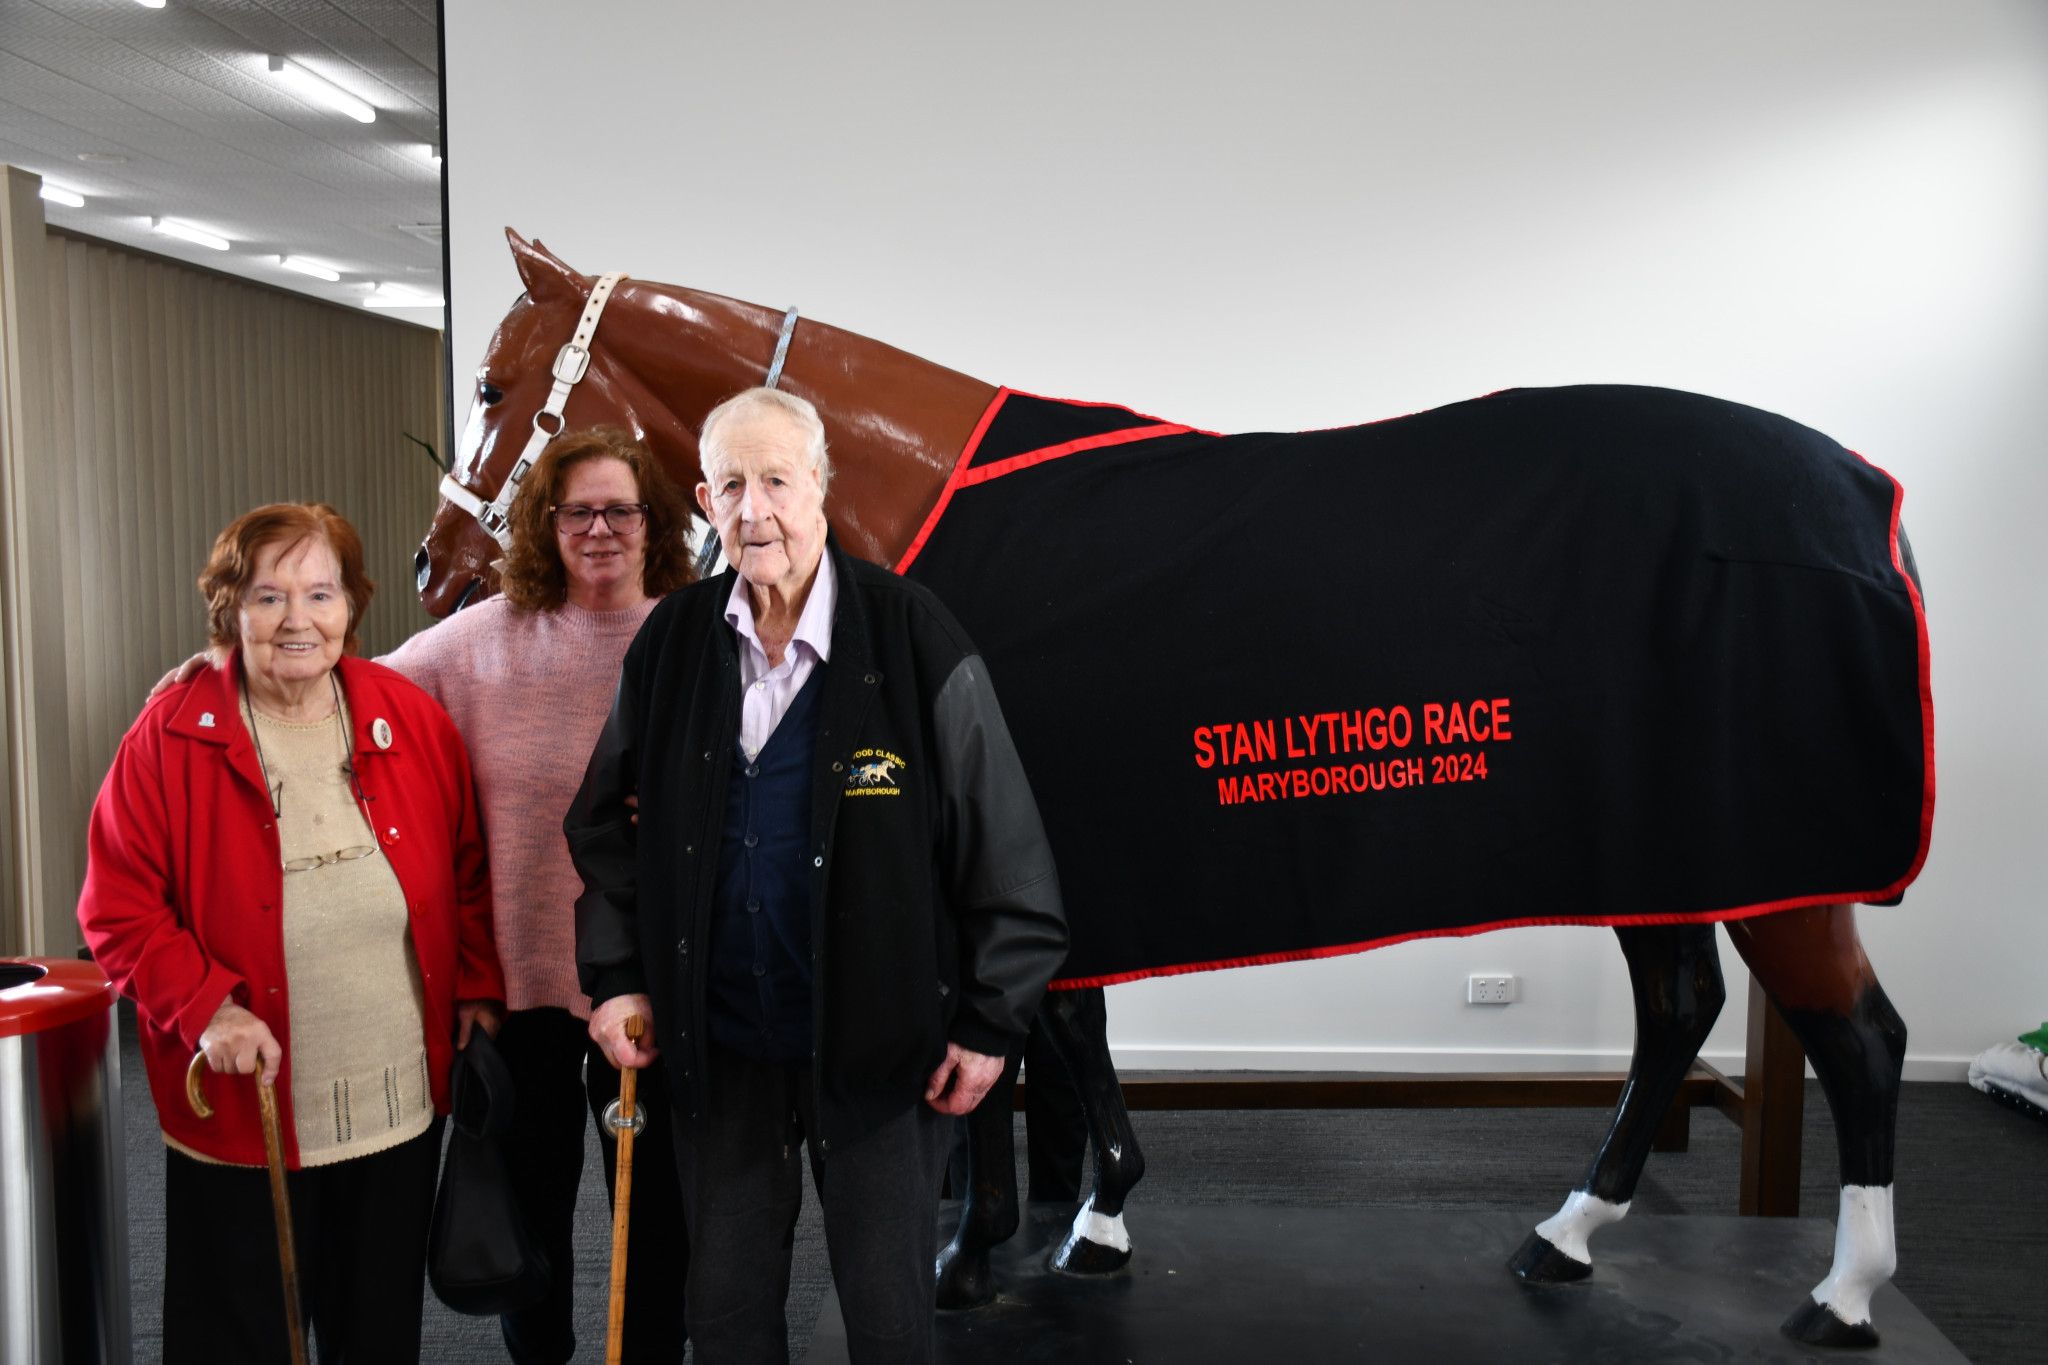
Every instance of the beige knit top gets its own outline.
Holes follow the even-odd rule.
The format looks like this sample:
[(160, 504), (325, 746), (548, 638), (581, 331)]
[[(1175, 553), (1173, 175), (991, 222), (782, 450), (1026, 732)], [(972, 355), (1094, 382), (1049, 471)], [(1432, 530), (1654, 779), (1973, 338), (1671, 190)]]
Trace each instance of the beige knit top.
[(348, 772), (346, 709), (311, 724), (293, 724), (251, 711), (244, 700), (244, 725), (252, 715), (264, 770), (276, 805), (284, 871), (282, 921), (289, 1006), (288, 1056), (294, 1125), (301, 1167), (320, 1166), (382, 1151), (426, 1132), (434, 1116), (424, 1045), (424, 993), (404, 893), (355, 800)]

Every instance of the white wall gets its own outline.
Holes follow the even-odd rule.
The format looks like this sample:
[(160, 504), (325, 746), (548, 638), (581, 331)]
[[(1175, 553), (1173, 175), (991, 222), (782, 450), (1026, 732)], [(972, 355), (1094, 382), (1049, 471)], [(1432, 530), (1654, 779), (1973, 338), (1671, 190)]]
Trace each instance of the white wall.
[[(1912, 1076), (1957, 1075), (1969, 1054), (2048, 1018), (2048, 710), (2034, 698), (2044, 674), (2048, 378), (2048, 10), (2024, 0), (1671, 3), (1377, 3), (679, 6), (652, 0), (448, 0), (448, 136), (456, 371), (464, 376), (519, 287), (498, 233), (510, 223), (590, 272), (613, 269), (803, 310), (987, 379), (1038, 392), (1115, 401), (1213, 429), (1308, 428), (1366, 420), (1516, 385), (1626, 380), (1700, 390), (1780, 411), (1828, 432), (1900, 477), (1930, 600), (1942, 788), (1933, 852), (1904, 908), (1863, 912), (1870, 954), (1912, 1029)], [(1354, 958), (1140, 983), (1112, 990), (1112, 1033), (1126, 1065), (1417, 1067), (1622, 1065), (1632, 1037), (1625, 970), (1606, 931), (1542, 929), (1408, 945)], [(1464, 976), (1480, 969), (1521, 973), (1526, 999), (1502, 1010), (1463, 1005)], [(1707, 1052), (1738, 1057), (1745, 976), (1727, 952), (1733, 1001)]]

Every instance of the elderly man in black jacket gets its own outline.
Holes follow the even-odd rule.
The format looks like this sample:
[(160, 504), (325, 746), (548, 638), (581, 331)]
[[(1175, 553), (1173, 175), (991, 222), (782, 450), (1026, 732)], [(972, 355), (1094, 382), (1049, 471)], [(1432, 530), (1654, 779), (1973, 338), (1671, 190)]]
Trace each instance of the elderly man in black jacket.
[[(586, 886), (578, 905), (578, 969), (594, 1006), (590, 1032), (616, 1066), (665, 1061), (677, 1110), (678, 1158), (693, 1258), (685, 1312), (702, 1365), (786, 1359), (785, 1301), (806, 1142), (822, 1201), (829, 1254), (855, 1361), (929, 1361), (932, 1352), (936, 1195), (954, 1116), (970, 1112), (997, 1077), (1067, 949), (1065, 918), (1043, 826), (982, 662), (952, 616), (923, 588), (843, 553), (829, 535), (821, 506), (830, 474), (822, 425), (809, 402), (772, 389), (750, 389), (713, 410), (702, 429), (698, 498), (735, 570), (672, 595), (654, 610), (626, 656), (616, 701), (564, 830)], [(623, 1024), (634, 1013), (651, 1018), (652, 1035), (628, 1041)]]

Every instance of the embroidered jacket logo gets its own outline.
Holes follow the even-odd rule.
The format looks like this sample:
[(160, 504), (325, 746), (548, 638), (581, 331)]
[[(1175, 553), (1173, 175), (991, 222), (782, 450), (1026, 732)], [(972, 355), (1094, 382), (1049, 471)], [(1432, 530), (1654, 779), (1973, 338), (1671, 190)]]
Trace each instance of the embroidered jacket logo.
[(900, 756), (885, 750), (871, 748), (858, 750), (853, 754), (845, 791), (847, 796), (896, 796), (901, 794), (899, 773), (908, 766)]

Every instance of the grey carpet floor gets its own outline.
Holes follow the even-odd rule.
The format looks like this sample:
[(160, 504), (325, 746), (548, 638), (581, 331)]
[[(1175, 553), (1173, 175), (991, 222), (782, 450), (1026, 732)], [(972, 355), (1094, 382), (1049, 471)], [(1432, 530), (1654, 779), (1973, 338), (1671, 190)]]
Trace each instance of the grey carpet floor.
[[(1519, 1210), (1546, 1216), (1580, 1176), (1606, 1125), (1605, 1110), (1513, 1110), (1143, 1113), (1135, 1116), (1149, 1171), (1132, 1199), (1128, 1222), (1142, 1255), (1147, 1203), (1211, 1203)], [(1901, 1101), (1898, 1176), (1899, 1287), (1977, 1365), (2048, 1365), (2048, 1299), (2039, 1288), (2048, 1230), (2048, 1124), (2007, 1110), (1959, 1084), (1910, 1084)], [(136, 1050), (131, 1017), (124, 1032), (132, 1280), (138, 1365), (158, 1365), (163, 1262), (163, 1153)], [(1711, 1111), (1695, 1111), (1689, 1152), (1653, 1154), (1638, 1190), (1633, 1215), (1735, 1213), (1740, 1154), (1738, 1130)], [(602, 1360), (609, 1223), (594, 1132), (588, 1138), (576, 1253), (578, 1361)], [(796, 1234), (789, 1312), (791, 1359), (802, 1360), (829, 1280), (815, 1195), (810, 1192)], [(507, 1360), (495, 1322), (451, 1314), (428, 1294), (424, 1360), (459, 1365)], [(1833, 1127), (1815, 1083), (1807, 1085), (1801, 1214), (1832, 1218), (1837, 1199)]]

